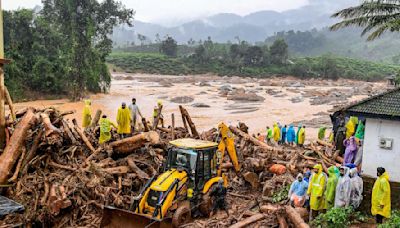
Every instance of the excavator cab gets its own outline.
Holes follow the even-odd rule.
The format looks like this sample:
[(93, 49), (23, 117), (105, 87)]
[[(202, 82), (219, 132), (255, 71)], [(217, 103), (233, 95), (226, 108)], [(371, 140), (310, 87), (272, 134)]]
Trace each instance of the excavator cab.
[(224, 136), (219, 143), (188, 138), (174, 140), (169, 143), (168, 155), (166, 160), (163, 165), (163, 172), (157, 176), (150, 179), (143, 187), (140, 193), (135, 198), (130, 211), (107, 207), (103, 210), (103, 216), (101, 227), (166, 227), (170, 226), (177, 227), (191, 218), (192, 213), (202, 213), (205, 217), (209, 215), (211, 208), (211, 200), (209, 196), (210, 189), (222, 178), (226, 187), (228, 183), (226, 176), (221, 173), (222, 160), (226, 149), (227, 150), (235, 169), (239, 170), (236, 151), (234, 148), (232, 137)]

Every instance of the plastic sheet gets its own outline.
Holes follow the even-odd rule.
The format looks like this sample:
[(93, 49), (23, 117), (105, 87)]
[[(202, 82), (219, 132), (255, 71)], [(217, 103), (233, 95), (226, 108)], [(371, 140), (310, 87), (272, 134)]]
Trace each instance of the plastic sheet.
[(3, 216), (13, 213), (23, 212), (24, 210), (24, 206), (14, 201), (3, 196), (0, 196), (0, 217)]

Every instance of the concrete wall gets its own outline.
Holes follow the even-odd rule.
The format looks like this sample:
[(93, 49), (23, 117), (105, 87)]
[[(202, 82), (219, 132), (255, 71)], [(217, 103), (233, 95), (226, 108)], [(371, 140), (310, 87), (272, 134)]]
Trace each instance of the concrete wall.
[[(372, 177), (376, 177), (376, 171), (377, 167), (384, 167), (389, 174), (390, 178), (390, 181), (396, 182), (400, 182), (400, 121), (395, 121), (376, 119), (367, 118), (366, 122), (363, 153), (362, 172), (363, 175), (367, 175)], [(393, 144), (391, 150), (385, 149), (380, 148), (380, 138), (389, 138), (393, 139)]]

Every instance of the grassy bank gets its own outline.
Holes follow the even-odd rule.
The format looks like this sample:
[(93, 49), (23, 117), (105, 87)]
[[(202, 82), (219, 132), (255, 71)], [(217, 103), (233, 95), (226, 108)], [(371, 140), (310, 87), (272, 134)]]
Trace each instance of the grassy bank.
[(260, 77), (267, 77), (273, 75), (291, 75), (303, 78), (328, 78), (332, 79), (345, 78), (370, 81), (381, 80), (386, 76), (398, 73), (400, 70), (400, 66), (394, 65), (390, 65), (366, 61), (326, 55), (318, 57), (308, 57), (291, 59), (288, 64), (282, 65), (254, 66), (251, 67), (229, 62), (223, 59), (216, 58), (206, 62), (201, 63), (190, 57), (170, 58), (160, 54), (119, 52), (114, 52), (108, 57), (107, 62), (124, 71), (130, 73), (140, 73), (163, 74), (175, 75), (213, 73), (219, 75), (229, 75)]

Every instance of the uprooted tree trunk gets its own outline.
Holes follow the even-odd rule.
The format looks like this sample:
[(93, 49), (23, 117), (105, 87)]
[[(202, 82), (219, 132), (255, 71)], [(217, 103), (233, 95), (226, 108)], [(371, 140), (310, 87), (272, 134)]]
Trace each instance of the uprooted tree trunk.
[(303, 220), (301, 216), (293, 207), (289, 206), (285, 206), (285, 209), (287, 216), (293, 224), (295, 227), (302, 228), (309, 228), (309, 225)]
[(0, 156), (1, 165), (0, 168), (0, 184), (5, 184), (7, 181), (13, 167), (15, 163), (18, 159), (22, 152), (21, 148), (26, 138), (28, 130), (34, 125), (37, 119), (32, 109), (29, 109), (25, 115), (22, 119), (18, 124), (14, 132), (11, 137), (10, 142), (6, 147), (4, 151)]
[(182, 117), (183, 121), (185, 121), (186, 120), (191, 130), (192, 137), (197, 138), (199, 138), (199, 133), (198, 133), (194, 123), (191, 118), (187, 110), (180, 105), (179, 107)]
[(96, 113), (93, 119), (92, 120), (91, 125), (90, 123), (89, 129), (94, 129), (97, 125), (100, 119), (102, 112), (102, 110), (98, 109), (96, 112)]
[(17, 120), (16, 117), (15, 109), (13, 104), (12, 99), (9, 92), (7, 87), (5, 87), (5, 97), (9, 107), (11, 116), (14, 122), (15, 121)]
[(253, 223), (257, 222), (265, 218), (265, 215), (261, 213), (259, 213), (240, 221), (233, 225), (228, 228), (239, 228), (246, 227)]
[(137, 149), (143, 146), (147, 143), (151, 144), (149, 145), (154, 145), (159, 143), (160, 141), (160, 137), (158, 133), (153, 131), (149, 131), (151, 132), (146, 132), (127, 138), (110, 143), (110, 145), (117, 154), (128, 154), (133, 152)]

